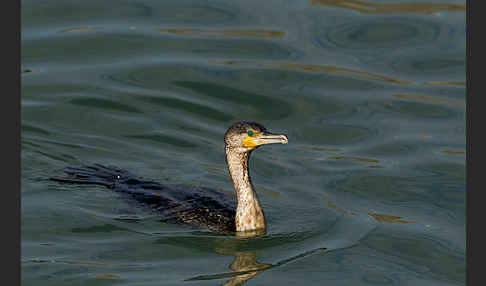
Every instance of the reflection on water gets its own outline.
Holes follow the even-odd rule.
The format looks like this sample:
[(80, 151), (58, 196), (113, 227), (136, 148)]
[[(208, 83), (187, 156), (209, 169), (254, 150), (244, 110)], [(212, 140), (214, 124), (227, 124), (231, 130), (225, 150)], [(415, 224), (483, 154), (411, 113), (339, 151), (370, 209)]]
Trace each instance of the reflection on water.
[(403, 80), (377, 74), (342, 67), (330, 66), (325, 66), (306, 64), (278, 63), (255, 61), (221, 61), (210, 61), (210, 63), (234, 66), (238, 66), (259, 68), (280, 69), (287, 69), (303, 71), (310, 72), (327, 73), (332, 74), (342, 75), (386, 82), (397, 84), (415, 84), (412, 82), (407, 80)]
[(465, 107), (465, 101), (463, 100), (457, 100), (441, 98), (429, 96), (408, 95), (402, 94), (393, 94), (392, 96), (395, 98), (403, 99), (407, 99), (424, 102), (440, 103), (454, 106)]
[(74, 28), (65, 30), (60, 31), (62, 32), (67, 33), (79, 33), (92, 31), (96, 28), (94, 27), (82, 27), (78, 28)]
[(320, 151), (327, 152), (336, 152), (343, 151), (343, 150), (336, 148), (326, 148), (322, 147), (308, 146), (299, 146), (298, 148), (302, 150)]
[(121, 276), (116, 274), (104, 273), (96, 273), (95, 276), (96, 278), (107, 279), (117, 279), (121, 278)]
[(369, 213), (369, 215), (379, 222), (395, 223), (399, 223), (406, 224), (415, 223), (415, 222), (402, 219), (402, 217), (398, 216), (389, 215), (383, 214)]
[(425, 82), (425, 84), (432, 85), (438, 85), (438, 86), (442, 85), (449, 86), (447, 85), (456, 86), (466, 86), (466, 82), (457, 82), (449, 81), (451, 82), (443, 81), (428, 81), (430, 82)]
[(350, 211), (337, 206), (334, 202), (328, 200), (327, 203), (328, 206), (336, 210), (345, 214), (346, 214), (354, 216), (359, 216), (359, 214), (355, 212)]
[(215, 249), (216, 252), (227, 255), (233, 255), (234, 259), (228, 267), (234, 272), (228, 272), (216, 274), (204, 275), (200, 275), (186, 279), (184, 281), (213, 280), (218, 280), (228, 278), (232, 278), (224, 282), (220, 285), (242, 285), (250, 279), (272, 268), (282, 266), (286, 264), (313, 254), (327, 251), (327, 248), (318, 248), (312, 250), (306, 251), (297, 255), (283, 259), (273, 264), (265, 263), (261, 263), (257, 261), (257, 254), (253, 251), (230, 251), (227, 249), (223, 251)]
[(126, 266), (128, 265), (114, 264), (106, 263), (102, 263), (90, 261), (73, 261), (58, 259), (54, 259), (48, 260), (44, 259), (34, 258), (35, 259), (25, 260), (27, 261), (22, 261), (22, 263), (56, 263), (67, 264), (84, 265), (88, 265), (103, 266), (107, 267), (122, 266)]
[(249, 279), (257, 275), (263, 271), (263, 270), (267, 269), (273, 265), (269, 264), (264, 264), (256, 262), (256, 253), (252, 252), (239, 252), (235, 254), (235, 258), (231, 265), (230, 264), (230, 269), (236, 272), (244, 272), (251, 271), (250, 273), (242, 274), (238, 275), (234, 278), (224, 283), (223, 285), (240, 285)]
[(337, 211), (344, 214), (353, 216), (368, 215), (374, 219), (375, 221), (383, 223), (393, 223), (410, 224), (415, 223), (415, 222), (403, 219), (403, 217), (399, 216), (384, 214), (371, 213), (363, 214), (359, 214), (359, 213), (348, 210), (345, 209), (338, 206), (333, 202), (329, 200), (328, 199), (327, 204), (327, 205)]
[(335, 160), (345, 160), (358, 161), (372, 163), (378, 163), (381, 161), (379, 160), (374, 159), (357, 157), (345, 156), (335, 156), (333, 157), (329, 157), (326, 159)]
[(270, 264), (266, 264), (260, 263), (256, 260), (256, 253), (249, 251), (247, 252), (238, 252), (232, 253), (235, 257), (233, 261), (229, 267), (233, 272), (229, 273), (215, 274), (211, 275), (201, 275), (187, 279), (185, 280), (188, 281), (207, 280), (222, 279), (230, 277), (234, 277), (220, 285), (241, 285), (251, 278), (274, 266), (275, 265)]
[(417, 2), (403, 3), (396, 3), (376, 2), (356, 0), (310, 0), (312, 5), (318, 5), (343, 8), (358, 11), (362, 13), (391, 14), (412, 13), (431, 14), (443, 11), (454, 12), (466, 12), (466, 4), (438, 3)]
[(466, 152), (462, 151), (450, 150), (441, 150), (440, 152), (444, 154), (451, 155), (466, 155)]
[(198, 29), (170, 29), (158, 28), (157, 31), (163, 33), (167, 33), (177, 35), (195, 36), (206, 37), (245, 37), (268, 38), (282, 38), (285, 36), (285, 32), (272, 30), (214, 30), (206, 29), (208, 30)]

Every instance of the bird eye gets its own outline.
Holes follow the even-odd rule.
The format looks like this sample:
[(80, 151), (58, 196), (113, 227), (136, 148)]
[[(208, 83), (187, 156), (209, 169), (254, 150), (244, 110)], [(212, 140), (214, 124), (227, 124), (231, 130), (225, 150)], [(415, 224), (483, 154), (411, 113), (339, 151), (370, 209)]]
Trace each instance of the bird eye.
[(248, 136), (252, 137), (254, 134), (252, 130), (248, 131)]

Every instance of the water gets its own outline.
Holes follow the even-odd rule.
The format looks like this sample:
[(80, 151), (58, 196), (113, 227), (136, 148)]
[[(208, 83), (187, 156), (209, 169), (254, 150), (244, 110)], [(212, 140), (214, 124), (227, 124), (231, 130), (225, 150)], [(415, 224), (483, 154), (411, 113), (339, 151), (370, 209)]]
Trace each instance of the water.
[[(323, 285), (465, 285), (465, 1), (398, 2), (345, 0), (281, 1), (41, 1), (23, 0), (22, 4), (21, 65), (22, 121), (21, 277), (24, 285), (221, 285)], [(263, 123), (269, 130), (287, 133), (290, 144), (266, 146), (253, 153), (250, 170), (270, 227), (264, 237), (242, 239), (160, 222), (156, 216), (102, 187), (69, 185), (47, 181), (48, 176), (59, 175), (64, 167), (96, 162), (114, 165), (159, 182), (186, 183), (210, 187), (233, 194), (232, 186), (225, 164), (222, 137), (227, 127), (239, 119)]]

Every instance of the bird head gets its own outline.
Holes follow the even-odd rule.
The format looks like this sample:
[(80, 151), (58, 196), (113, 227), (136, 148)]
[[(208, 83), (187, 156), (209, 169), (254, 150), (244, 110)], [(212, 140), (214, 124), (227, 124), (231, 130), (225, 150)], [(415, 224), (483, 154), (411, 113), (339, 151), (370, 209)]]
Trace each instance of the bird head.
[(286, 135), (282, 134), (275, 134), (268, 131), (266, 129), (263, 125), (257, 123), (251, 122), (242, 121), (234, 123), (226, 132), (224, 138), (225, 140), (225, 146), (237, 151), (242, 152), (249, 152), (263, 145), (268, 144), (280, 143), (281, 144), (287, 144), (288, 142)]

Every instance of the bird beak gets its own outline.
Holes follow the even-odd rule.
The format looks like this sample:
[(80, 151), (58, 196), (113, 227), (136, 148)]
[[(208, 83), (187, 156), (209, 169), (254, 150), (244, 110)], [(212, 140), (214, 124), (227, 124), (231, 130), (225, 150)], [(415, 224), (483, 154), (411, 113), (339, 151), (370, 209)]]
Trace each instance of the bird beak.
[(268, 144), (280, 143), (281, 144), (288, 144), (288, 139), (286, 135), (282, 134), (274, 134), (266, 132), (265, 133), (253, 139), (253, 142), (258, 146)]

